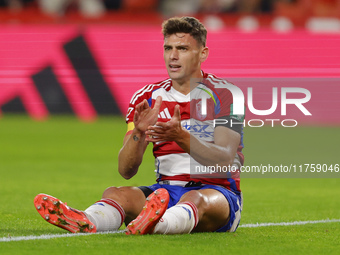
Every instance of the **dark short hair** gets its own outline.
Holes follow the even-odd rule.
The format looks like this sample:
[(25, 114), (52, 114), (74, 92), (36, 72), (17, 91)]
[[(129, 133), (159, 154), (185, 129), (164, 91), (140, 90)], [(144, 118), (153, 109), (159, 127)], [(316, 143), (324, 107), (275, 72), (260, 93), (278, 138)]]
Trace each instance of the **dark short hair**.
[(203, 24), (197, 19), (193, 17), (175, 17), (167, 20), (163, 22), (162, 27), (162, 31), (164, 38), (173, 34), (180, 33), (187, 33), (191, 35), (200, 45), (206, 46), (206, 43), (207, 31)]

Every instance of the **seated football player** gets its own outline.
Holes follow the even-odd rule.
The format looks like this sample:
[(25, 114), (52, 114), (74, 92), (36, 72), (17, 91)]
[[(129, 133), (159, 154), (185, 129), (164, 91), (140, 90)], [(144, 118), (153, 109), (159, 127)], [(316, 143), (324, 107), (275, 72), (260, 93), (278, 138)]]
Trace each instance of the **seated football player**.
[[(201, 66), (208, 56), (209, 50), (206, 45), (207, 30), (197, 19), (190, 17), (170, 18), (163, 23), (162, 30), (164, 38), (164, 59), (169, 78), (163, 81), (147, 85), (132, 95), (126, 118), (128, 128), (119, 156), (118, 171), (122, 177), (129, 179), (136, 175), (140, 166), (147, 146), (152, 144), (155, 161), (157, 180), (153, 186), (127, 187), (110, 187), (105, 190), (101, 199), (83, 211), (69, 207), (58, 199), (45, 194), (38, 194), (34, 201), (36, 208), (42, 217), (50, 223), (74, 233), (83, 232), (116, 231), (124, 224), (128, 225), (124, 231), (128, 234), (175, 234), (197, 232), (236, 232), (241, 216), (242, 204), (239, 170), (243, 162), (242, 125), (230, 124), (242, 122), (243, 116), (235, 115), (233, 111), (233, 96), (228, 88), (233, 85), (213, 75), (202, 71)], [(221, 169), (234, 169), (234, 171), (222, 171)]]

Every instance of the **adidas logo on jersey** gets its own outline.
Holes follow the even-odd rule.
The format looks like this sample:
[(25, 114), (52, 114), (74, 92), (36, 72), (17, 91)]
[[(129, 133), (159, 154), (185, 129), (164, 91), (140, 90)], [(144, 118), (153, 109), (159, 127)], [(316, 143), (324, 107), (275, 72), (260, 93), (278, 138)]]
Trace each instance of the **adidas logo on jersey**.
[(169, 112), (168, 108), (166, 108), (158, 114), (158, 118), (166, 119), (170, 119), (172, 118)]

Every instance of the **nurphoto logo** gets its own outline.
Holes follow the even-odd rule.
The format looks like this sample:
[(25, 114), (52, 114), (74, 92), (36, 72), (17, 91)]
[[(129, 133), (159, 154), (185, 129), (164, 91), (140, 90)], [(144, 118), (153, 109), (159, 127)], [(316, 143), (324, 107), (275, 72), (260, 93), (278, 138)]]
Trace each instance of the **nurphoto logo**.
[[(247, 102), (246, 106), (251, 113), (257, 116), (267, 116), (273, 114), (279, 107), (281, 116), (287, 116), (287, 105), (293, 105), (306, 116), (310, 116), (312, 115), (305, 106), (303, 105), (310, 101), (311, 97), (310, 91), (304, 88), (296, 87), (273, 87), (271, 97), (271, 107), (268, 109), (255, 109), (254, 104), (253, 87), (247, 87)], [(214, 127), (218, 124), (239, 125), (254, 127), (261, 127), (266, 123), (274, 127), (275, 123), (280, 122), (283, 127), (294, 127), (298, 125), (297, 119), (250, 119), (246, 121), (242, 118), (235, 118), (241, 120), (241, 121), (223, 119), (213, 119)], [(243, 91), (238, 87), (229, 83), (225, 84), (225, 88), (231, 92), (233, 101), (232, 115), (237, 117), (238, 116), (245, 116), (245, 97)], [(206, 92), (200, 95), (201, 99), (200, 116), (208, 116), (208, 111), (207, 102), (210, 98), (214, 100), (215, 106), (219, 103), (223, 103), (216, 90), (210, 90), (203, 88), (198, 88)], [(280, 106), (279, 103), (278, 89), (281, 89)], [(198, 83), (205, 85), (203, 82)], [(292, 93), (295, 97), (293, 98)]]

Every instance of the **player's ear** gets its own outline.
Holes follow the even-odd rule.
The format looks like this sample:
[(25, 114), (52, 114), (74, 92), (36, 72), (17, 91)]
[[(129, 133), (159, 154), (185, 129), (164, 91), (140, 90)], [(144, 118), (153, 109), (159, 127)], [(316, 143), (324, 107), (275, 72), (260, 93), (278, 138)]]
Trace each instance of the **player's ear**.
[(201, 63), (202, 63), (208, 58), (209, 52), (209, 48), (207, 47), (202, 47), (201, 54)]

